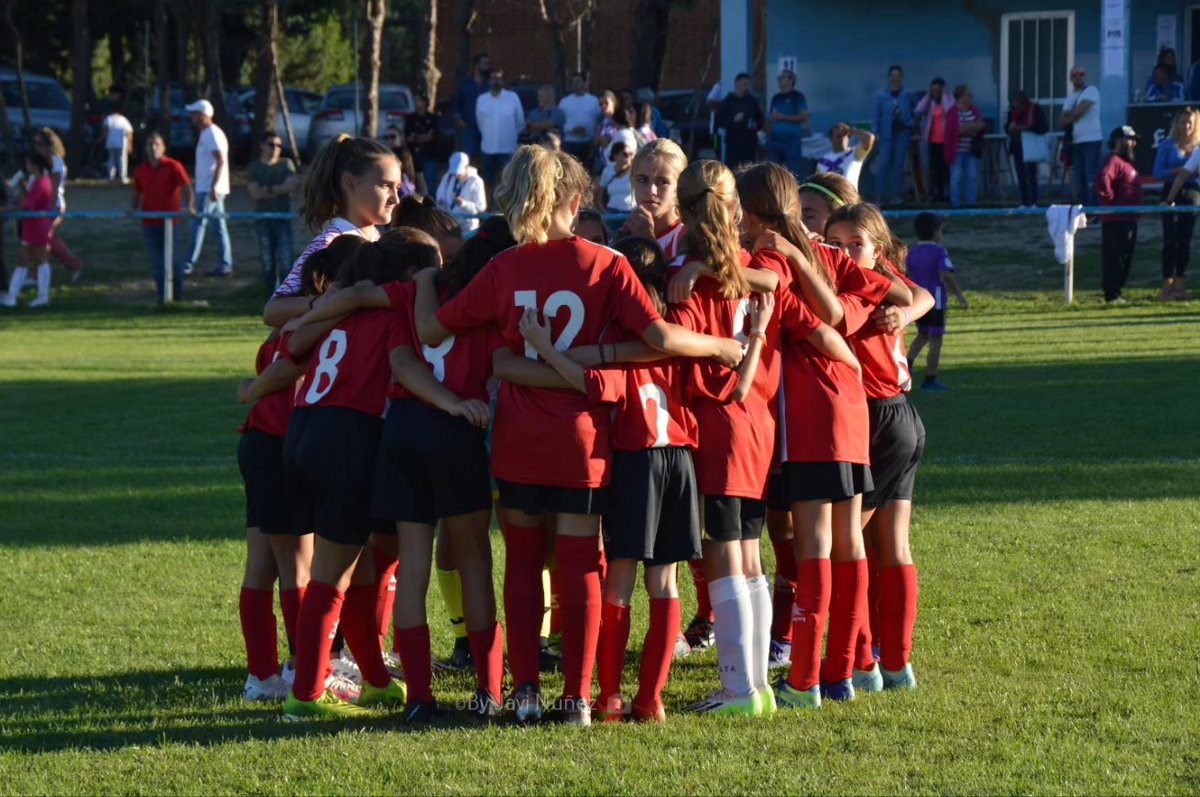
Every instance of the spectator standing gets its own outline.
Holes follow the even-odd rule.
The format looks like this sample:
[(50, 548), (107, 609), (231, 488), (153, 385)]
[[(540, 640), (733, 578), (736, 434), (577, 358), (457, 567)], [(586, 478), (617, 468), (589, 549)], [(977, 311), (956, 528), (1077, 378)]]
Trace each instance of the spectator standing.
[(119, 179), (122, 184), (128, 184), (128, 155), (132, 152), (133, 142), (133, 127), (130, 121), (119, 110), (115, 109), (103, 120), (103, 128), (106, 140), (108, 179), (111, 182)]
[(916, 105), (915, 115), (921, 119), (921, 135), (922, 151), (929, 177), (928, 192), (933, 202), (945, 202), (947, 198), (947, 189), (949, 174), (944, 155), (945, 129), (945, 121), (955, 102), (951, 95), (945, 91), (945, 80), (937, 76), (931, 83), (927, 92)]
[(448, 170), (437, 189), (436, 198), (437, 206), (459, 219), (464, 231), (473, 231), (479, 227), (479, 220), (472, 217), (487, 210), (487, 200), (485, 184), (474, 167), (470, 165), (469, 156), (463, 152), (457, 152), (450, 157)]
[(588, 91), (588, 81), (583, 73), (575, 73), (571, 79), (571, 93), (561, 99), (558, 106), (564, 113), (562, 147), (586, 165), (590, 160), (592, 143), (597, 133), (597, 128), (602, 116), (599, 99)]
[(950, 113), (947, 120), (944, 156), (950, 168), (950, 203), (954, 209), (962, 206), (973, 207), (975, 203), (980, 161), (982, 154), (985, 125), (981, 112), (972, 104), (973, 96), (968, 86), (960, 85), (954, 88), (955, 107)]
[(659, 136), (655, 130), (654, 123), (654, 107), (647, 103), (638, 103), (635, 107), (635, 118), (638, 124), (635, 128), (635, 132), (643, 144), (656, 140)]
[[(1143, 189), (1133, 162), (1135, 147), (1139, 137), (1132, 127), (1126, 125), (1114, 129), (1110, 135), (1109, 145), (1112, 152), (1096, 177), (1095, 193), (1101, 206), (1139, 206), (1144, 202)], [(1102, 286), (1105, 302), (1109, 304), (1125, 304), (1122, 291), (1130, 272), (1137, 237), (1138, 215), (1107, 214), (1101, 216), (1102, 237)]]
[(1039, 162), (1026, 162), (1022, 138), (1022, 134), (1026, 132), (1037, 135), (1044, 135), (1047, 131), (1048, 127), (1045, 115), (1040, 105), (1032, 102), (1026, 92), (1018, 89), (1010, 92), (1010, 107), (1007, 114), (1006, 131), (1009, 136), (1009, 151), (1015, 163), (1022, 207), (1037, 207)]
[(903, 201), (905, 165), (908, 148), (914, 130), (914, 104), (911, 94), (903, 88), (904, 73), (900, 66), (894, 65), (888, 68), (888, 86), (877, 96), (873, 116), (873, 128), (879, 143), (879, 155), (877, 201), (881, 205), (889, 202), (898, 203)]
[[(247, 166), (247, 188), (256, 213), (291, 213), (290, 196), (300, 184), (293, 161), (282, 157), (283, 140), (276, 132), (268, 131), (261, 138), (260, 157)], [(274, 292), (290, 270), (293, 258), (293, 234), (291, 218), (283, 219), (258, 219), (256, 223), (262, 279), (268, 299)]]
[(1172, 66), (1161, 62), (1154, 67), (1151, 79), (1145, 90), (1145, 102), (1181, 102), (1184, 98), (1184, 87), (1182, 83), (1172, 77)]
[(652, 88), (645, 86), (638, 89), (635, 96), (638, 105), (650, 105), (651, 128), (654, 134), (652, 140), (664, 137), (669, 137), (670, 131), (659, 110), (655, 105), (655, 93)]
[(564, 133), (566, 121), (566, 114), (556, 102), (556, 93), (553, 85), (547, 84), (538, 87), (538, 105), (526, 115), (526, 124), (522, 136), (522, 143), (539, 143), (543, 141), (548, 133), (553, 133), (560, 136)]
[[(182, 212), (181, 195), (186, 197), (186, 208), (193, 216), (196, 211), (195, 194), (185, 169), (179, 161), (166, 156), (166, 145), (160, 133), (152, 132), (145, 141), (145, 160), (134, 171), (131, 212), (159, 212), (178, 213)], [(179, 219), (142, 219), (143, 236), (154, 275), (160, 303), (165, 300), (164, 285), (166, 274), (164, 257), (165, 221), (169, 221), (174, 231), (174, 257), (171, 269), (174, 299), (178, 301), (183, 299), (183, 245), (179, 231)]]
[(1095, 204), (1095, 183), (1100, 164), (1102, 134), (1100, 116), (1100, 95), (1096, 87), (1087, 84), (1087, 72), (1077, 65), (1070, 70), (1070, 80), (1075, 90), (1066, 100), (1058, 122), (1069, 138), (1069, 153), (1073, 184), (1077, 201), (1085, 205)]
[[(67, 213), (66, 193), (67, 177), (67, 167), (65, 161), (65, 148), (60, 138), (52, 128), (44, 127), (38, 130), (34, 138), (34, 147), (51, 161), (50, 177), (54, 196), (53, 210), (61, 214)], [(61, 215), (54, 219), (51, 227), (49, 247), (51, 253), (71, 274), (70, 282), (75, 285), (81, 277), (84, 265), (73, 253), (61, 236), (61, 228), (65, 218)]]
[(482, 166), (482, 176), (486, 186), (495, 186), (499, 176), (517, 148), (519, 135), (525, 126), (525, 116), (518, 94), (504, 88), (502, 69), (494, 68), (489, 75), (489, 91), (477, 97), (476, 116), (481, 136)]
[(724, 141), (724, 163), (731, 168), (757, 160), (758, 134), (763, 126), (763, 116), (758, 100), (750, 93), (751, 77), (745, 73), (740, 73), (735, 77), (734, 90), (723, 99), (717, 113), (717, 128), (723, 131)]
[[(195, 151), (195, 190), (200, 202), (200, 213), (192, 219), (191, 229), (190, 254), (184, 266), (184, 275), (192, 274), (200, 255), (209, 223), (215, 224), (218, 236), (218, 263), (208, 276), (232, 277), (232, 252), (225, 212), (225, 199), (230, 194), (229, 147), (226, 135), (213, 121), (213, 107), (209, 101), (202, 99), (184, 107), (199, 133)], [(210, 220), (209, 214), (221, 214)]]
[(765, 127), (767, 137), (766, 148), (768, 160), (786, 166), (798, 179), (807, 176), (808, 171), (804, 166), (801, 148), (803, 139), (808, 133), (807, 125), (810, 117), (805, 96), (795, 88), (796, 80), (794, 72), (785, 68), (777, 77), (779, 91), (771, 97)]
[(626, 213), (633, 210), (636, 204), (632, 195), (631, 174), (632, 160), (634, 153), (627, 149), (623, 141), (614, 141), (610, 150), (610, 162), (599, 179), (596, 191), (597, 204), (601, 205), (611, 212)]
[[(818, 159), (815, 170), (819, 173), (834, 172), (843, 176), (857, 189), (863, 163), (872, 149), (876, 139), (872, 133), (854, 128), (845, 122), (839, 122), (830, 130), (831, 152)], [(852, 138), (857, 144), (851, 146)]]
[[(1190, 107), (1178, 112), (1173, 121), (1169, 138), (1159, 143), (1153, 174), (1155, 178), (1164, 181), (1164, 202), (1169, 205), (1183, 205), (1194, 206), (1200, 204), (1200, 181), (1196, 178), (1200, 170), (1200, 112)], [(1186, 276), (1190, 255), (1190, 247), (1196, 216), (1193, 212), (1162, 215), (1163, 237), (1162, 269), (1163, 275), (1162, 300), (1186, 300)]]
[(430, 109), (428, 95), (422, 90), (414, 95), (414, 112), (405, 119), (405, 138), (419, 177), (418, 188), (422, 194), (432, 195), (436, 189), (438, 173), (444, 153), (439, 136), (439, 116)]
[(478, 158), (480, 153), (481, 133), (476, 118), (477, 98), (485, 92), (491, 69), (490, 58), (485, 54), (479, 54), (473, 59), (471, 74), (459, 83), (454, 100), (454, 109), (459, 136), (458, 149), (465, 152), (472, 158)]

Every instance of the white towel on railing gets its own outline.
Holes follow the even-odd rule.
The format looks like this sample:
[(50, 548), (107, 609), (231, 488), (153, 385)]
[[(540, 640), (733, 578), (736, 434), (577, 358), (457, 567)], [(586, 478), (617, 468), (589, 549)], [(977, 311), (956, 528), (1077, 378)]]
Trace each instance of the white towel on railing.
[(1055, 250), (1055, 257), (1060, 264), (1066, 264), (1073, 255), (1074, 243), (1074, 236), (1077, 230), (1087, 226), (1087, 218), (1081, 205), (1051, 205), (1046, 211), (1045, 215), (1047, 220), (1049, 234), (1053, 242)]

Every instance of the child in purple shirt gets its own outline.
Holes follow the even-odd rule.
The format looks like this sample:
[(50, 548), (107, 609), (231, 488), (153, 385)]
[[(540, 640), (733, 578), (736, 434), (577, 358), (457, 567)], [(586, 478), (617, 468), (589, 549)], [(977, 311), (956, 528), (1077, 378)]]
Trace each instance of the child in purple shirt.
[(926, 365), (926, 374), (920, 389), (931, 391), (947, 391), (951, 389), (937, 379), (942, 341), (945, 331), (946, 290), (954, 293), (961, 308), (967, 309), (968, 303), (957, 282), (949, 255), (940, 244), (942, 236), (942, 219), (934, 213), (924, 212), (915, 217), (914, 225), (919, 244), (908, 251), (906, 266), (908, 278), (929, 292), (935, 299), (935, 307), (917, 322), (918, 334), (909, 350), (908, 363), (910, 373), (921, 350), (928, 344), (929, 348)]

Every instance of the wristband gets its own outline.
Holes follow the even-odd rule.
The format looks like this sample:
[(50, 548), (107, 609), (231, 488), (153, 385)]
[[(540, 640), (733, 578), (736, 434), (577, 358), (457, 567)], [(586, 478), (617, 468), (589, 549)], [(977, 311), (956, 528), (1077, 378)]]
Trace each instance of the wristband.
[(907, 308), (900, 308), (904, 321), (904, 326), (906, 327), (911, 324), (911, 319), (910, 314)]
[(605, 355), (604, 346), (601, 342), (597, 344), (600, 363), (601, 365), (605, 365), (607, 363)]
[(762, 339), (765, 344), (766, 341), (766, 337), (765, 333), (761, 330), (756, 329), (752, 329), (748, 334), (748, 338), (758, 337)]

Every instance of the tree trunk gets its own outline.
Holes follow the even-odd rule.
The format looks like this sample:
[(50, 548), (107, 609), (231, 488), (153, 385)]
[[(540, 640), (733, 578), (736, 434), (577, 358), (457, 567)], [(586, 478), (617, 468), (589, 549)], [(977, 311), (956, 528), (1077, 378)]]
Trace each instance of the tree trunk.
[(441, 73), (436, 66), (437, 8), (438, 4), (437, 0), (427, 0), (427, 13), (422, 19), (419, 32), (418, 51), (421, 57), (421, 66), (420, 71), (421, 89), (427, 94), (429, 105), (431, 111), (436, 103), (436, 95)]
[(596, 0), (591, 0), (581, 16), (578, 23), (581, 27), (580, 41), (581, 45), (581, 55), (579, 59), (580, 71), (590, 78), (593, 62), (593, 47), (595, 26), (598, 9)]
[(363, 63), (366, 74), (365, 106), (363, 110), (362, 135), (374, 139), (379, 133), (379, 90), (381, 63), (382, 32), (386, 11), (386, 0), (366, 0), (366, 13), (368, 24), (368, 35), (363, 54)]
[(664, 64), (669, 33), (669, 19), (672, 5), (670, 0), (637, 0), (633, 14), (634, 18), (640, 21), (635, 30), (634, 57), (630, 85), (635, 89), (647, 86), (657, 91), (660, 87)]
[(168, 52), (170, 48), (170, 40), (168, 9), (168, 0), (156, 0), (154, 21), (155, 33), (156, 74), (159, 96), (160, 116), (158, 120), (158, 132), (162, 135), (169, 147), (172, 115), (170, 91), (170, 73)]
[(221, 71), (220, 46), (220, 0), (207, 0), (205, 7), (203, 38), (203, 46), (207, 87), (210, 101), (214, 105), (215, 120), (220, 127), (227, 132), (231, 132), (229, 110), (226, 106), (223, 79)]
[[(124, 87), (126, 83), (126, 70), (127, 66), (124, 30), (120, 29), (110, 20), (110, 25), (108, 31), (108, 44), (110, 60), (110, 68), (113, 84)], [(132, 40), (136, 42), (137, 38), (136, 34)], [(136, 50), (136, 45), (132, 49)]]
[(73, 72), (71, 96), (71, 121), (67, 145), (68, 163), (78, 173), (88, 158), (84, 140), (87, 105), (91, 98), (92, 90), (91, 84), (92, 76), (91, 60), (92, 52), (92, 42), (89, 21), (88, 0), (72, 0), (70, 12), (72, 28), (72, 68)]
[(459, 63), (456, 72), (456, 76), (459, 81), (465, 80), (471, 73), (473, 31), (479, 19), (478, 5), (477, 0), (460, 0), (460, 12), (458, 25), (459, 39)]
[[(2, 130), (4, 146), (3, 160), (0, 164), (0, 177), (7, 177), (10, 171), (10, 166), (15, 163), (17, 156), (16, 138), (8, 114), (8, 107), (3, 91), (0, 91), (0, 132)], [(3, 241), (3, 229), (4, 225), (0, 222), (0, 245)], [(0, 186), (0, 197), (7, 197), (6, 190)], [(0, 266), (3, 262), (3, 255), (0, 251)]]
[(276, 115), (281, 99), (276, 93), (272, 52), (274, 41), (277, 35), (278, 6), (276, 0), (260, 0), (260, 25), (256, 60), (255, 83), (255, 101), (254, 110), (255, 116), (254, 137), (255, 141), (260, 140), (264, 133), (275, 128)]
[(5, 21), (12, 37), (15, 71), (19, 95), (22, 107), (24, 136), (27, 142), (31, 142), (33, 133), (31, 117), (23, 69), (23, 46), (21, 34), (13, 19), (12, 12), (12, 5), (11, 0), (5, 6)]
[(276, 95), (280, 98), (280, 106), (287, 140), (297, 167), (302, 163), (302, 153), (298, 145), (293, 128), (279, 69), (277, 39), (278, 41), (278, 20), (276, 15), (274, 33), (269, 41), (269, 59), (271, 74)]

